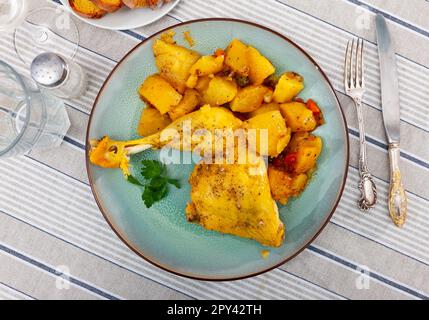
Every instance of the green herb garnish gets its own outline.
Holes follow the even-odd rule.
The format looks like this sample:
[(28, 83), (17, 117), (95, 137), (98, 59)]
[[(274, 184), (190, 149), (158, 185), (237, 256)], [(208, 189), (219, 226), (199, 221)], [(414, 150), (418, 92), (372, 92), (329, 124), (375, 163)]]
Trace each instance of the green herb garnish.
[(127, 179), (132, 184), (144, 187), (144, 190), (142, 194), (142, 199), (148, 209), (155, 203), (159, 201), (166, 197), (169, 191), (168, 186), (170, 184), (180, 189), (180, 184), (179, 180), (168, 178), (168, 175), (166, 165), (156, 160), (143, 160), (142, 163), (141, 175), (147, 180), (147, 184), (143, 184), (137, 180), (133, 175), (129, 175)]
[(136, 185), (141, 186), (145, 186), (139, 182), (136, 178), (131, 175), (130, 174), (127, 178), (128, 182), (129, 182)]

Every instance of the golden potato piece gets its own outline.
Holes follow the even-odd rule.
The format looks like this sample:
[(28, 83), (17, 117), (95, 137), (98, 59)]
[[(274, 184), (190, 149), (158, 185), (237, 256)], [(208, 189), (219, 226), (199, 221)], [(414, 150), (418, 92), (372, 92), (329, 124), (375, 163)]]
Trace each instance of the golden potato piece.
[(292, 179), (292, 183), (290, 187), (291, 191), (291, 195), (296, 196), (298, 196), (305, 188), (308, 181), (308, 175), (304, 173), (300, 173), (295, 175), (294, 175)]
[(196, 52), (172, 43), (168, 43), (159, 39), (154, 42), (153, 48), (156, 64), (159, 70), (161, 76), (165, 78), (179, 93), (183, 93), (186, 88), (186, 82), (189, 76), (189, 72), (191, 68), (200, 57), (200, 55)]
[(235, 82), (225, 78), (219, 77), (214, 77), (209, 83), (208, 87), (205, 91), (203, 95), (203, 102), (215, 106), (219, 106), (232, 101), (236, 96), (238, 91), (237, 86)]
[(294, 132), (311, 131), (315, 129), (317, 125), (317, 122), (314, 116), (312, 111), (307, 108), (306, 105), (300, 102), (291, 102), (289, 103), (281, 104), (280, 109), (282, 114), (286, 120), (288, 127), (290, 127), (293, 133)]
[(191, 67), (190, 71), (190, 75), (185, 85), (189, 88), (194, 88), (197, 86), (199, 77), (209, 76), (209, 75), (213, 76), (215, 74), (220, 72), (223, 68), (224, 57), (225, 56), (221, 55), (216, 57), (214, 56), (203, 56)]
[(99, 7), (93, 2), (90, 0), (69, 0), (70, 7), (79, 15), (86, 18), (98, 19), (105, 15), (107, 12)]
[(235, 112), (243, 112), (241, 113), (251, 112), (257, 110), (262, 104), (264, 97), (268, 90), (269, 89), (262, 85), (252, 85), (239, 90), (237, 95), (230, 105), (231, 110)]
[(275, 73), (275, 68), (267, 58), (260, 54), (258, 50), (250, 46), (249, 46), (248, 50), (249, 60), (250, 69), (249, 76), (253, 84), (256, 85), (262, 84), (266, 78)]
[(321, 153), (323, 144), (321, 138), (310, 134), (307, 132), (300, 132), (294, 134), (292, 138), (288, 147), (288, 151), (296, 153), (296, 161), (294, 165), (294, 173), (303, 173), (308, 171), (314, 168), (316, 164), (318, 158)]
[(270, 184), (271, 192), (273, 199), (278, 201), (284, 205), (288, 202), (289, 197), (294, 196), (298, 196), (305, 188), (308, 181), (308, 177), (306, 173), (298, 174), (292, 174), (285, 171), (279, 168), (270, 165), (268, 169), (268, 175)]
[(315, 145), (304, 145), (298, 149), (297, 154), (297, 160), (295, 166), (295, 173), (301, 173), (306, 172), (314, 167), (321, 152), (322, 145), (322, 141), (320, 137), (316, 137), (315, 141)]
[(162, 115), (170, 111), (172, 107), (177, 106), (180, 102), (183, 96), (177, 92), (164, 78), (159, 75), (152, 75), (146, 79), (139, 89), (139, 93), (143, 100), (147, 101), (156, 108), (157, 108)]
[(248, 76), (250, 71), (250, 65), (248, 51), (248, 46), (235, 38), (229, 45), (226, 50), (225, 65), (229, 67), (233, 71), (243, 76)]
[(191, 74), (186, 82), (186, 84), (187, 88), (188, 88), (192, 89), (196, 87), (198, 83), (198, 79), (199, 79), (197, 75), (193, 74)]
[[(283, 151), (290, 141), (291, 135), (291, 131), (287, 127), (284, 119), (278, 110), (269, 111), (254, 117), (246, 121), (246, 129), (256, 129), (256, 150), (259, 154), (274, 157), (278, 156)], [(249, 132), (249, 144), (253, 141)], [(263, 133), (265, 128), (265, 134)]]
[(121, 8), (123, 3), (122, 2), (121, 0), (90, 0), (93, 2), (100, 8), (108, 12), (113, 12)]
[(198, 107), (199, 103), (199, 94), (196, 90), (192, 89), (187, 89), (184, 94), (182, 99), (180, 103), (176, 106), (171, 109), (168, 114), (173, 121), (193, 111)]
[(215, 74), (221, 71), (222, 71), (225, 57), (222, 55), (216, 57), (211, 55), (209, 56), (204, 56), (199, 59), (191, 68), (189, 72), (190, 72), (191, 75), (197, 75), (198, 77), (212, 75), (210, 74)]
[(173, 122), (171, 120), (167, 114), (162, 115), (156, 108), (148, 106), (142, 112), (140, 120), (138, 125), (137, 132), (140, 136), (148, 136), (156, 133), (160, 131)]
[(275, 73), (275, 68), (268, 59), (263, 56), (256, 48), (249, 46), (238, 40), (234, 39), (230, 44), (226, 50), (225, 64), (233, 71), (242, 76), (248, 76), (253, 84), (258, 85), (262, 84), (266, 78)]
[(271, 102), (273, 103), (262, 104), (262, 106), (256, 110), (248, 114), (250, 118), (254, 117), (261, 114), (271, 111), (277, 110), (280, 111), (280, 104)]
[(282, 103), (289, 102), (303, 90), (304, 86), (303, 82), (303, 78), (297, 74), (292, 72), (289, 72), (282, 75), (279, 80), (275, 88), (273, 96), (273, 100), (278, 103)]
[(212, 77), (206, 76), (202, 77), (197, 78), (197, 82), (194, 89), (198, 91), (201, 94), (208, 88), (209, 84), (212, 79)]

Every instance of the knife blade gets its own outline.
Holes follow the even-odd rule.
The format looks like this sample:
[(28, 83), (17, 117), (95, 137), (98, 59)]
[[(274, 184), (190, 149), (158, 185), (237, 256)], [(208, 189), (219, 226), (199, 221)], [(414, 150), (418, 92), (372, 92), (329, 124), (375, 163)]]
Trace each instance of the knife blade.
[(402, 227), (406, 221), (407, 213), (407, 199), (399, 166), (400, 158), (400, 150), (399, 146), (400, 140), (400, 105), (396, 58), (393, 42), (385, 19), (382, 15), (377, 14), (376, 19), (376, 30), (380, 65), (381, 85), (382, 107), (382, 113), (386, 134), (389, 144), (390, 180), (390, 186), (388, 202), (389, 213), (393, 221), (398, 227)]
[(389, 143), (400, 143), (400, 111), (399, 88), (397, 73), (396, 57), (391, 37), (385, 19), (382, 15), (378, 14), (376, 17), (376, 24), (378, 48), (380, 65), (382, 102), (382, 113), (386, 132)]

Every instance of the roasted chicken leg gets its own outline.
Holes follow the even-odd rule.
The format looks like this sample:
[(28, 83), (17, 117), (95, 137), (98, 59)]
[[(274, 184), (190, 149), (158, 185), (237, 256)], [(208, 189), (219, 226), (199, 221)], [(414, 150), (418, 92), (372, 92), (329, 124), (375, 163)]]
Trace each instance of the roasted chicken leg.
[(201, 144), (201, 139), (195, 139), (195, 133), (201, 130), (211, 133), (214, 138), (216, 129), (229, 129), (233, 130), (243, 127), (243, 122), (237, 118), (230, 111), (225, 108), (219, 107), (212, 107), (205, 105), (201, 109), (181, 117), (159, 132), (155, 134), (141, 139), (126, 141), (116, 141), (106, 137), (98, 141), (91, 141), (90, 161), (94, 164), (106, 168), (121, 168), (125, 176), (129, 176), (129, 169), (128, 164), (130, 155), (138, 153), (150, 148), (158, 149), (167, 145), (172, 148), (187, 151), (192, 151)]

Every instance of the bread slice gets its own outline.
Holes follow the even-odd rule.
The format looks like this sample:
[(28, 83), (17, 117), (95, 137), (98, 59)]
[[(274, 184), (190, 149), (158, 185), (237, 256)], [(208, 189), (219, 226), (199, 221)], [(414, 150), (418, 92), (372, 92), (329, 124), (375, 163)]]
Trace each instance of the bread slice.
[(108, 12), (113, 12), (121, 8), (122, 6), (122, 0), (91, 0), (92, 2), (100, 8)]
[(90, 0), (69, 0), (70, 7), (79, 15), (86, 18), (98, 19), (105, 15), (107, 11), (102, 9), (95, 4)]

